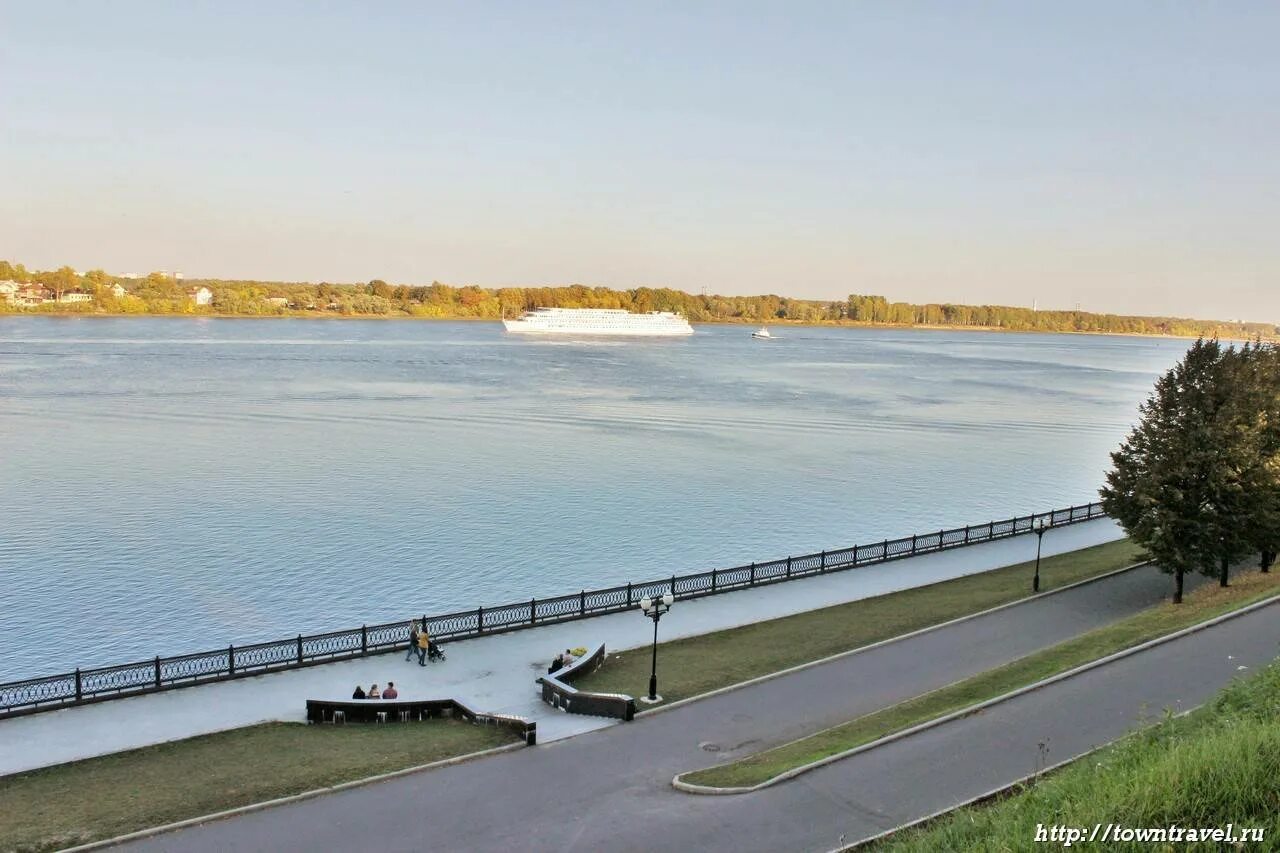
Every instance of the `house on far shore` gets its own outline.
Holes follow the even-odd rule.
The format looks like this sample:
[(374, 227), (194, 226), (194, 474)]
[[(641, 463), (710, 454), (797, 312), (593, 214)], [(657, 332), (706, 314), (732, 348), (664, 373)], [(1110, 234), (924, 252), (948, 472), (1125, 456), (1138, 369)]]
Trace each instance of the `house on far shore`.
[(116, 298), (121, 298), (127, 294), (127, 290), (118, 283), (113, 283), (109, 289), (110, 293)]
[(21, 285), (10, 300), (14, 304), (26, 306), (33, 306), (54, 301), (53, 293), (41, 285), (30, 282), (30, 284)]
[(213, 293), (206, 287), (203, 286), (189, 290), (189, 297), (194, 301), (197, 306), (206, 306), (211, 304)]
[(57, 302), (65, 304), (70, 303), (85, 303), (92, 302), (94, 298), (93, 294), (80, 291), (65, 291), (57, 297)]
[(276, 296), (277, 297), (269, 297), (265, 299), (267, 303), (277, 307), (282, 307), (286, 308), (289, 307), (289, 298)]
[(16, 282), (8, 280), (4, 281), (0, 281), (0, 301), (11, 303), (17, 302), (16, 295), (21, 286)]

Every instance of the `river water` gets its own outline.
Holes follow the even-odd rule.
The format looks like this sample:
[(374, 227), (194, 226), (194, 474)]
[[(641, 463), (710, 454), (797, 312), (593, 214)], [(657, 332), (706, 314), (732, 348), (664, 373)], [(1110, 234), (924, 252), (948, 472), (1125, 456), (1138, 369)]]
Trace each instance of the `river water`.
[(703, 326), (682, 340), (529, 340), (505, 335), (499, 324), (337, 320), (126, 319), (9, 317), (0, 325), (0, 680), (402, 618), (407, 614), (487, 605), (875, 540), (1090, 501), (1155, 376), (1178, 360), (1188, 342), (1127, 337), (779, 327), (774, 342), (753, 341), (746, 327)]

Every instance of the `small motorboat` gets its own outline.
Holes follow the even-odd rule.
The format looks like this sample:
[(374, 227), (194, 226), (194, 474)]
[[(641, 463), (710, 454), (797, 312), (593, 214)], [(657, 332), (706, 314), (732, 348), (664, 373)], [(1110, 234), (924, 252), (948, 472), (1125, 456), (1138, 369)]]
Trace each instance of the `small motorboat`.
[(752, 333), (752, 338), (771, 340), (773, 337), (768, 330), (767, 327), (763, 327)]

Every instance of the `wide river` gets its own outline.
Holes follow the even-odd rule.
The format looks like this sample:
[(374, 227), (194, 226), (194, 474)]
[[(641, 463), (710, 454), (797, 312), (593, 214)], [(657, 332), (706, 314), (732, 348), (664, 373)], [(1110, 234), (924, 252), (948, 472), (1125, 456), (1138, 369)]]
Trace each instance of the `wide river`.
[(749, 327), (704, 326), (682, 340), (530, 340), (506, 335), (498, 324), (397, 321), (35, 318), (0, 317), (0, 680), (402, 618), (408, 614), (487, 605), (864, 542), (1090, 501), (1155, 377), (1181, 357), (1186, 341), (1119, 337), (779, 327), (774, 342), (752, 341)]

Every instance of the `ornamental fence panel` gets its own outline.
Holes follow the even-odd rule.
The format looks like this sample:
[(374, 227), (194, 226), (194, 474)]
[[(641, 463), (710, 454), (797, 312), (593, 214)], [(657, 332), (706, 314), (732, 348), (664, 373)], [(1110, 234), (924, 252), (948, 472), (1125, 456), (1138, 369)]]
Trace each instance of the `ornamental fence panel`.
[[(669, 592), (678, 597), (699, 597), (843, 570), (1015, 536), (1104, 517), (1100, 503), (1090, 503), (1050, 511), (838, 549), (600, 589), (425, 617), (430, 635), (438, 641), (465, 639), (629, 610), (646, 597), (657, 598)], [(0, 718), (233, 678), (237, 678), (407, 648), (411, 617), (401, 621), (220, 649), (19, 680), (0, 684)]]

